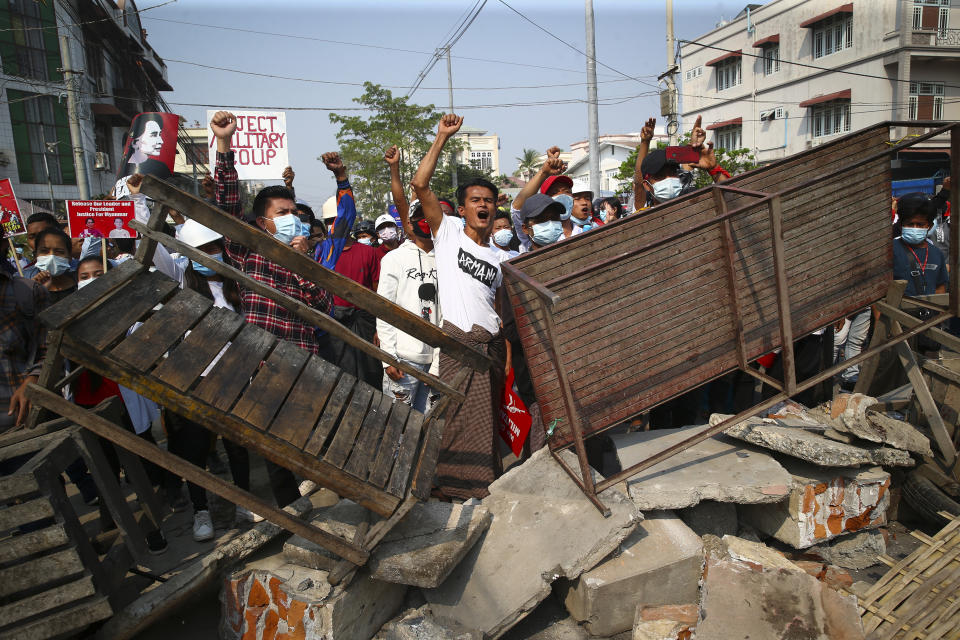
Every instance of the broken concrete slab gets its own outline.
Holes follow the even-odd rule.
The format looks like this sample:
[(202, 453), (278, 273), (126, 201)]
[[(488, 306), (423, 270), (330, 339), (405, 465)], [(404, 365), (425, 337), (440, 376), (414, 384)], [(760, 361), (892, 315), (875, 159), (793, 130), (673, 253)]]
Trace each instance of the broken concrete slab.
[[(311, 523), (324, 531), (348, 540), (353, 540), (358, 527), (369, 518), (370, 512), (363, 507), (344, 498), (332, 506), (319, 510), (317, 514), (311, 518)], [(287, 562), (312, 569), (332, 570), (340, 558), (323, 547), (299, 536), (293, 536), (283, 545), (283, 553)]]
[(389, 622), (377, 633), (373, 640), (481, 640), (480, 633), (459, 629), (452, 629), (437, 622), (433, 617), (428, 605), (417, 609), (409, 610), (396, 619)]
[(828, 469), (794, 460), (782, 459), (782, 463), (791, 474), (792, 481), (789, 499), (773, 505), (743, 505), (738, 507), (738, 515), (743, 522), (798, 549), (804, 549), (847, 533), (885, 525), (889, 499), (890, 475), (878, 467), (863, 469), (838, 468)]
[[(765, 503), (778, 501), (788, 494), (789, 474), (768, 454), (714, 437), (697, 444), (646, 470), (628, 480), (628, 491), (640, 510), (677, 509), (693, 506), (704, 500), (743, 503)], [(676, 429), (668, 429), (611, 435), (621, 466), (625, 469), (703, 430), (706, 426), (693, 426)]]
[(727, 535), (737, 535), (739, 525), (736, 504), (711, 501), (704, 501), (694, 506), (677, 511), (677, 515), (698, 535), (713, 535), (720, 537)]
[(570, 614), (585, 626), (592, 636), (608, 636), (631, 629), (634, 623), (637, 605), (681, 605), (697, 601), (699, 580), (703, 561), (701, 538), (673, 513), (667, 510), (647, 514), (645, 519), (623, 543), (616, 554), (582, 575), (577, 580), (563, 584), (558, 592)]
[[(544, 447), (489, 486), (490, 495), (481, 502), (494, 516), (488, 530), (440, 587), (423, 591), (433, 613), (441, 624), (450, 619), (469, 629), (477, 629), (488, 638), (498, 638), (551, 593), (551, 582), (560, 577), (575, 578), (610, 554), (636, 527), (642, 516), (627, 496), (615, 487), (601, 493), (600, 500), (610, 509), (611, 515), (605, 519)], [(572, 468), (577, 468), (576, 458), (570, 451), (560, 453)]]
[(374, 550), (369, 561), (371, 576), (375, 579), (425, 588), (438, 587), (463, 558), (489, 526), (493, 517), (489, 510), (476, 501), (472, 503), (458, 504), (440, 502), (420, 503), (414, 506), (411, 511), (383, 540)]
[(832, 588), (838, 590), (842, 589), (849, 590), (853, 584), (853, 580), (849, 573), (842, 568), (838, 566), (822, 562), (807, 560), (792, 560), (796, 565), (812, 576), (823, 582)]
[(280, 553), (248, 564), (225, 579), (221, 597), (220, 639), (225, 640), (272, 640), (277, 637), (302, 638), (306, 640), (348, 640), (371, 637), (400, 609), (407, 587), (371, 579), (367, 571), (361, 570), (348, 584), (331, 587), (327, 580), (327, 572), (286, 563)]
[(817, 545), (807, 550), (811, 553), (815, 553), (831, 564), (847, 569), (859, 570), (868, 568), (880, 563), (880, 556), (886, 554), (886, 539), (882, 531), (876, 530), (866, 530), (839, 537), (822, 544)]
[[(834, 467), (852, 467), (864, 464), (877, 464), (885, 466), (913, 466), (914, 462), (907, 451), (874, 445), (856, 446), (831, 440), (820, 435), (800, 428), (778, 426), (777, 420), (753, 417), (726, 429), (725, 434), (761, 447), (786, 454), (821, 466)], [(710, 425), (716, 425), (732, 416), (722, 414), (713, 414), (710, 418)]]
[(865, 440), (924, 455), (932, 455), (929, 439), (910, 423), (890, 417), (876, 409), (879, 405), (876, 398), (857, 393), (852, 394), (840, 394), (822, 410), (818, 408), (810, 410), (810, 414), (824, 420), (833, 428), (841, 432), (850, 434)]
[(802, 638), (812, 640), (824, 640), (840, 638), (853, 640), (864, 638), (855, 596), (844, 596), (820, 582), (772, 550), (762, 545), (725, 536), (723, 540), (707, 535), (704, 539), (706, 562), (701, 595), (700, 614), (696, 627), (696, 637), (700, 640), (729, 640), (753, 638)]
[(684, 623), (667, 619), (661, 620), (639, 620), (635, 623), (632, 636), (633, 640), (677, 640), (690, 637), (689, 632), (691, 626)]

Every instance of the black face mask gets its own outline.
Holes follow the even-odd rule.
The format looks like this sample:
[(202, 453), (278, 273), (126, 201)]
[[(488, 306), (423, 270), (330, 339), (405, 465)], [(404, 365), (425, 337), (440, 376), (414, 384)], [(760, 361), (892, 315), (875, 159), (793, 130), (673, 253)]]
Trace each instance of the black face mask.
[(431, 234), (429, 231), (425, 232), (420, 228), (419, 224), (413, 222), (412, 226), (414, 235), (422, 239), (431, 239)]

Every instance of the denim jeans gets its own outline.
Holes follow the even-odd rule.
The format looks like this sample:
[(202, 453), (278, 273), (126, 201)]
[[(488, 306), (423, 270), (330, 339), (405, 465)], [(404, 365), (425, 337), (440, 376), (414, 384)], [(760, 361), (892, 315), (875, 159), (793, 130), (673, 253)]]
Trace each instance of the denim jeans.
[[(409, 374), (404, 373), (400, 380), (394, 381), (384, 372), (383, 377), (383, 392), (390, 397), (397, 399), (409, 405), (414, 409), (422, 413), (426, 411), (431, 391), (430, 387), (421, 381)], [(422, 364), (404, 361), (408, 364), (426, 373), (430, 368), (430, 364)]]
[[(860, 312), (850, 320), (845, 321), (844, 326), (834, 337), (834, 362), (840, 362), (841, 350), (843, 360), (849, 359), (860, 354), (869, 331), (871, 320), (871, 310), (868, 308)], [(843, 371), (841, 378), (843, 382), (853, 383), (857, 381), (861, 365), (854, 365)]]

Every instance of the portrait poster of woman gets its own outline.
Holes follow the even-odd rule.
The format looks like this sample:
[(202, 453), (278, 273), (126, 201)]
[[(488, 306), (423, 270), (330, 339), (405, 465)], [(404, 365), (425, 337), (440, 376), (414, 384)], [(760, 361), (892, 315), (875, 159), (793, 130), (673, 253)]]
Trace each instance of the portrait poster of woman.
[(172, 176), (176, 153), (179, 117), (175, 114), (156, 112), (145, 112), (137, 115), (133, 118), (128, 134), (123, 159), (118, 172), (118, 179), (138, 173), (154, 175), (159, 178), (166, 179)]

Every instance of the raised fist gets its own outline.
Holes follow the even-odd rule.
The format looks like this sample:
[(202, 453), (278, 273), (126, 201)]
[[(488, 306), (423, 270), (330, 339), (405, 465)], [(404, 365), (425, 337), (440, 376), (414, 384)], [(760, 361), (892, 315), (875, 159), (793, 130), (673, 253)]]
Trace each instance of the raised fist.
[(281, 176), (285, 185), (289, 187), (292, 185), (295, 177), (295, 173), (291, 166), (287, 166), (283, 171)]
[(346, 170), (342, 161), (342, 160), (337, 152), (329, 152), (322, 154), (321, 159), (328, 170), (335, 173)]
[(640, 137), (641, 141), (651, 141), (654, 134), (656, 122), (656, 118), (650, 117), (652, 118), (648, 118), (640, 133)]
[(442, 135), (451, 136), (458, 132), (463, 122), (463, 117), (452, 114), (446, 114), (441, 119), (438, 128), (438, 134)]
[(210, 125), (215, 137), (219, 139), (227, 139), (231, 138), (237, 127), (237, 122), (236, 118), (232, 113), (225, 111), (217, 111), (211, 119)]
[(398, 149), (396, 145), (392, 145), (392, 146), (385, 150), (384, 158), (385, 162), (389, 165), (398, 165), (400, 160), (400, 155)]

